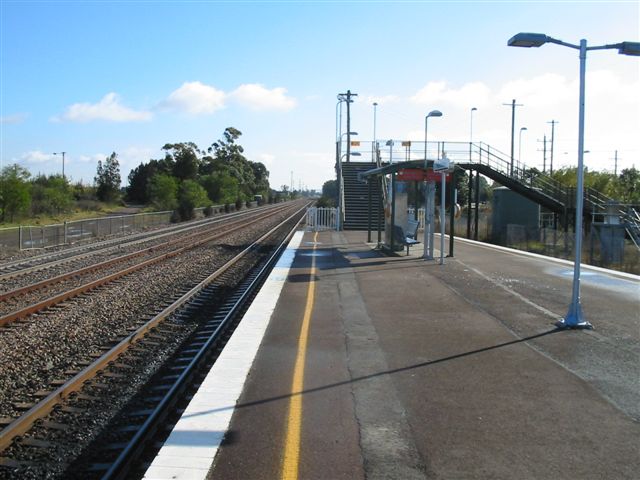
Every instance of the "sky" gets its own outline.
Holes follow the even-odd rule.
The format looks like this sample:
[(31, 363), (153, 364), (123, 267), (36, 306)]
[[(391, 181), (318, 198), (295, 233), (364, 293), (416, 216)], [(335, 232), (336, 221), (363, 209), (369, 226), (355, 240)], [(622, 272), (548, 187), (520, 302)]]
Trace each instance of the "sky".
[[(350, 90), (358, 95), (351, 107), (351, 130), (357, 132), (363, 154), (370, 150), (375, 121), (377, 141), (423, 141), (425, 114), (437, 108), (444, 116), (429, 119), (429, 141), (482, 142), (510, 155), (512, 99), (516, 99), (514, 156), (530, 166), (542, 169), (544, 136), (551, 139), (551, 123), (554, 119), (554, 167), (573, 166), (577, 163), (579, 59), (577, 50), (553, 44), (528, 49), (507, 47), (507, 40), (519, 32), (539, 32), (575, 45), (584, 37), (590, 46), (640, 40), (640, 1), (469, 2), (455, 1), (112, 1), (0, 0), (0, 159), (3, 167), (17, 163), (33, 173), (62, 173), (62, 157), (52, 153), (65, 151), (65, 175), (75, 182), (92, 183), (98, 161), (117, 152), (124, 186), (131, 168), (163, 156), (162, 147), (165, 143), (192, 142), (205, 149), (222, 137), (226, 127), (235, 127), (243, 133), (239, 140), (249, 160), (263, 162), (269, 171), (272, 189), (293, 183), (295, 188), (321, 189), (323, 183), (334, 178), (337, 95)], [(613, 171), (616, 150), (619, 170), (640, 164), (640, 57), (622, 56), (615, 50), (597, 50), (588, 52), (586, 86), (585, 164), (589, 169)], [(340, 131), (346, 132), (345, 109)]]

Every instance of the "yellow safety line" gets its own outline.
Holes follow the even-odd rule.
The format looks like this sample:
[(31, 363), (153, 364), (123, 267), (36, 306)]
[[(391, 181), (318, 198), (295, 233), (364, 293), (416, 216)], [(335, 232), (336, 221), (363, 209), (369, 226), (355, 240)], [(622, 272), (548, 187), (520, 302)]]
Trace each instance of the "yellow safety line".
[[(298, 476), (300, 447), (302, 412), (302, 397), (300, 393), (303, 389), (305, 361), (308, 339), (308, 335), (315, 294), (315, 257), (313, 254), (304, 315), (301, 327), (291, 389), (292, 396), (290, 398), (284, 455), (281, 478), (285, 480), (296, 480)], [(314, 251), (317, 235), (317, 231), (314, 236)]]

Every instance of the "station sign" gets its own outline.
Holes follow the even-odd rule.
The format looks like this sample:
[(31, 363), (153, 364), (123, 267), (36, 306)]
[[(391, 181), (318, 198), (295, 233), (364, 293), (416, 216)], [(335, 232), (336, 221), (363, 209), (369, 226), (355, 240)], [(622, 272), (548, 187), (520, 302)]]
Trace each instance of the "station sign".
[[(433, 170), (429, 169), (426, 171), (422, 169), (402, 169), (397, 172), (396, 181), (408, 181), (412, 182), (419, 181), (441, 181), (441, 172), (434, 172)], [(451, 179), (451, 174), (446, 172), (445, 177), (445, 181), (450, 183)]]

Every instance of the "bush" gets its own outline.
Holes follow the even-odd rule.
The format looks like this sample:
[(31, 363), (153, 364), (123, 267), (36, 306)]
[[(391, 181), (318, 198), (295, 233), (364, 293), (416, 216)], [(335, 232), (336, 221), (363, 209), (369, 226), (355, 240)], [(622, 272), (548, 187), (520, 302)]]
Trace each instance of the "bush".
[(209, 217), (213, 215), (213, 207), (210, 205), (203, 210), (203, 213), (205, 217)]
[(230, 205), (229, 203), (225, 203), (224, 206), (224, 211), (225, 213), (229, 213), (230, 211)]
[(240, 211), (242, 209), (243, 201), (241, 199), (237, 199), (235, 203), (235, 209), (236, 211)]

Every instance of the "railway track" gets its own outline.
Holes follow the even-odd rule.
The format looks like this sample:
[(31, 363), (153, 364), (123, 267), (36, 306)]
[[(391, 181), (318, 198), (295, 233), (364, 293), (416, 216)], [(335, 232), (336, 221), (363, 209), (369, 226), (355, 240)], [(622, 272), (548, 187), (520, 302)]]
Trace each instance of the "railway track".
[(97, 241), (45, 252), (41, 254), (4, 262), (0, 266), (0, 284), (20, 276), (52, 268), (89, 257), (120, 250), (140, 244), (179, 234), (192, 232), (197, 229), (215, 224), (220, 224), (232, 219), (240, 218), (252, 215), (258, 211), (267, 211), (274, 206), (264, 206), (254, 209), (231, 213), (220, 216), (206, 218), (189, 222), (185, 224), (181, 223), (145, 231), (120, 237)]
[[(233, 217), (222, 224), (208, 224), (209, 230), (213, 226), (218, 227), (214, 232), (200, 229), (190, 233), (180, 230), (181, 237), (168, 239), (162, 243), (142, 248), (135, 251), (48, 278), (31, 283), (0, 293), (0, 326), (6, 325), (16, 320), (38, 312), (113, 281), (131, 273), (180, 254), (184, 251), (221, 238), (228, 234), (243, 229), (246, 223), (258, 218), (264, 219), (279, 213), (286, 207), (277, 207), (264, 211), (256, 212), (238, 217)], [(94, 273), (110, 269), (108, 274), (100, 275)], [(110, 268), (124, 263), (124, 268)], [(74, 284), (72, 288), (65, 287), (70, 283)], [(47, 294), (42, 298), (41, 291)], [(85, 276), (91, 279), (84, 281)], [(88, 254), (82, 254), (83, 259)]]
[[(197, 365), (206, 367), (220, 350), (241, 310), (266, 274), (276, 254), (265, 257), (265, 244), (275, 244), (274, 236), (283, 237), (282, 229), (287, 228), (287, 235), (295, 229), (304, 209), (298, 204), (298, 210), (227, 261), (214, 272), (200, 279), (190, 288), (183, 288), (178, 295), (158, 312), (138, 322), (128, 335), (123, 336), (91, 361), (79, 362), (86, 364), (53, 390), (39, 393), (44, 397), (18, 418), (3, 422), (7, 425), (0, 433), (0, 478), (11, 478), (10, 473), (21, 472), (27, 478), (41, 478), (42, 472), (52, 472), (50, 478), (59, 478), (66, 467), (65, 478), (122, 478), (123, 473), (135, 470), (135, 461), (164, 423), (174, 407), (184, 401), (184, 396), (197, 380)], [(97, 442), (105, 449), (92, 448), (79, 455), (79, 445), (86, 449), (91, 439), (85, 438), (87, 429), (78, 430), (77, 425), (99, 418), (101, 427), (111, 422), (121, 423), (100, 435), (111, 439)], [(236, 280), (243, 277), (238, 268), (253, 272), (244, 281)], [(150, 377), (154, 377), (144, 390), (139, 387)], [(159, 358), (168, 359), (160, 371)], [(132, 380), (138, 387), (127, 386)], [(260, 268), (246, 267), (260, 263)], [(113, 392), (129, 392), (121, 396)], [(63, 456), (61, 450), (72, 451)], [(107, 409), (110, 413), (95, 413)], [(146, 446), (139, 442), (146, 438)], [(69, 468), (70, 458), (75, 460)]]

